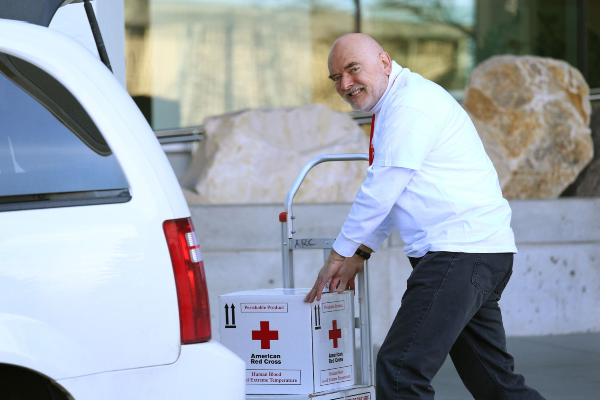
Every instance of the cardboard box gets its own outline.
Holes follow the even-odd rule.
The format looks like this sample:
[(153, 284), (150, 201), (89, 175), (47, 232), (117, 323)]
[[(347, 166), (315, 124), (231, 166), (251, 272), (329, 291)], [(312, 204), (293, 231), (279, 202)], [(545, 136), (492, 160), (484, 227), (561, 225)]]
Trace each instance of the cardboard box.
[(292, 394), (315, 393), (350, 386), (355, 383), (354, 343), (354, 313), (353, 292), (335, 293), (324, 293), (320, 302), (305, 303), (304, 298), (310, 289), (268, 289), (233, 293), (219, 296), (221, 343), (230, 349), (246, 362), (247, 394)]

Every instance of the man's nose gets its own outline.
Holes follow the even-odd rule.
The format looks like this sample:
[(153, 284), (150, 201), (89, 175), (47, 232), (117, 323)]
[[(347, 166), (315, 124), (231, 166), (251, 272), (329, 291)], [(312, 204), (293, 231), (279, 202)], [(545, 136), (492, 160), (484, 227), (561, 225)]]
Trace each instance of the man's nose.
[(347, 90), (354, 86), (354, 82), (349, 75), (342, 75), (341, 80), (340, 78), (341, 84), (342, 91), (343, 90)]

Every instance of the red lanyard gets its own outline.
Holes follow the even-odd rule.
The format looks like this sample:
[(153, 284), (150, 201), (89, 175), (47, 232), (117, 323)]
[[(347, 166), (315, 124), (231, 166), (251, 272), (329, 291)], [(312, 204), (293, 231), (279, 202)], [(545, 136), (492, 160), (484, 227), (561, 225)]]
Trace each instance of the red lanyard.
[(373, 162), (374, 158), (375, 151), (373, 145), (374, 123), (375, 125), (375, 115), (374, 113), (372, 117), (371, 128), (370, 136), (369, 149), (369, 166), (371, 166)]
[[(375, 153), (375, 150), (373, 146), (374, 125), (375, 123), (375, 114), (373, 114), (372, 117), (369, 148), (369, 166), (371, 166), (373, 162)], [(394, 80), (391, 86), (393, 86), (399, 74), (394, 78)]]

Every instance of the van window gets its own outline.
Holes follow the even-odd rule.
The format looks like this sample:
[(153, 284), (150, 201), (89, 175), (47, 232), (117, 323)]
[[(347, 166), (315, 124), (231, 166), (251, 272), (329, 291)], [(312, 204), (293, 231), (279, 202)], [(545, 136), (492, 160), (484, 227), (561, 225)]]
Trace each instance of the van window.
[(0, 212), (24, 209), (72, 206), (130, 201), (127, 181), (116, 158), (93, 121), (75, 97), (58, 81), (37, 67), (16, 57), (0, 53)]

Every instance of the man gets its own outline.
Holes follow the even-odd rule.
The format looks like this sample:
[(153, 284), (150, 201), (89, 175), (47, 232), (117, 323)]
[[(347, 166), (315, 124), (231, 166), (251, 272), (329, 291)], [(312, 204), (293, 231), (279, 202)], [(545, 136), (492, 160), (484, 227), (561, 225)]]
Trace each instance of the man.
[(374, 113), (370, 153), (370, 167), (346, 221), (306, 301), (320, 300), (325, 284), (331, 280), (329, 288), (340, 292), (354, 286), (354, 277), (364, 263), (397, 226), (406, 244), (405, 249), (413, 268), (401, 306), (377, 357), (377, 400), (398, 399), (434, 399), (434, 390), (429, 384), (449, 354), (463, 382), (474, 398), (483, 400), (508, 399), (544, 399), (539, 393), (525, 385), (523, 377), (513, 372), (514, 362), (506, 350), (505, 335), (498, 301), (512, 273), (513, 253), (517, 252), (510, 223), (511, 210), (500, 189), (496, 172), (469, 117), (459, 104), (442, 88), (392, 61), (377, 42), (364, 34), (346, 34), (334, 42), (329, 55), (328, 66), (337, 91), (355, 110)]

